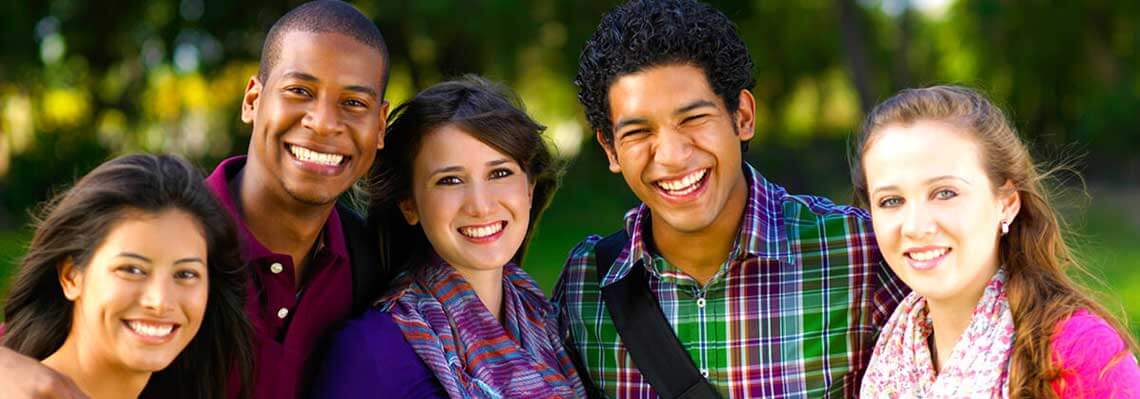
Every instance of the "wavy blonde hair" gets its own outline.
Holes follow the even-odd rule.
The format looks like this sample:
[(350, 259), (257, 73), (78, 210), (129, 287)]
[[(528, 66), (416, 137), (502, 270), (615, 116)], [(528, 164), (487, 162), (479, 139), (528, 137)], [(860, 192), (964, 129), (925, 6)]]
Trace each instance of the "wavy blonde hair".
[(1085, 288), (1068, 276), (1068, 270), (1088, 275), (1064, 237), (1062, 223), (1043, 184), (1053, 173), (1041, 171), (1034, 162), (1027, 147), (1002, 111), (982, 94), (972, 89), (958, 86), (934, 86), (925, 88), (905, 90), (876, 106), (865, 119), (854, 148), (852, 175), (857, 203), (864, 207), (869, 205), (866, 177), (861, 164), (863, 156), (879, 131), (890, 125), (907, 125), (924, 120), (949, 123), (970, 133), (982, 150), (983, 167), (995, 190), (1005, 182), (1012, 182), (1020, 197), (1022, 207), (999, 243), (999, 261), (1008, 271), (1007, 293), (1015, 325), (1015, 333), (1011, 359), (1010, 396), (1017, 398), (1057, 398), (1050, 384), (1061, 377), (1061, 367), (1053, 359), (1052, 345), (1058, 324), (1079, 310), (1085, 309), (1107, 321), (1125, 341), (1126, 347), (1106, 368), (1138, 349), (1137, 344), (1121, 321), (1094, 300)]

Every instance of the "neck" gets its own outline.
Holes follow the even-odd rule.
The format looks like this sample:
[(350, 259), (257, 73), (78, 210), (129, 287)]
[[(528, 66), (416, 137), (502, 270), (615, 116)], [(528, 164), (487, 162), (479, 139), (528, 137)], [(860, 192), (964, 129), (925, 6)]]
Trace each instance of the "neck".
[(503, 269), (501, 268), (490, 270), (478, 270), (452, 266), (472, 287), (476, 295), (487, 309), (495, 316), (497, 320), (502, 321), (502, 283)]
[(152, 373), (146, 371), (130, 370), (100, 358), (96, 352), (80, 350), (80, 335), (73, 329), (60, 349), (42, 361), (43, 364), (70, 378), (80, 389), (92, 399), (112, 398), (138, 398), (146, 385)]
[(695, 279), (703, 286), (714, 276), (728, 256), (737, 238), (746, 205), (748, 188), (745, 176), (741, 172), (720, 214), (716, 216), (712, 224), (698, 231), (684, 232), (671, 227), (654, 213), (651, 213), (652, 238), (657, 250), (668, 262)]
[(240, 200), (242, 215), (250, 231), (258, 241), (271, 251), (290, 255), (293, 261), (296, 283), (301, 285), (306, 267), (306, 256), (310, 253), (334, 207), (335, 203), (320, 205), (303, 204), (291, 198), (287, 194), (279, 195), (263, 184), (269, 180), (259, 174), (259, 168), (250, 168), (248, 162), (240, 181)]
[(943, 301), (927, 300), (927, 306), (932, 322), (932, 336), (934, 352), (932, 358), (936, 371), (940, 371), (949, 361), (955, 346), (972, 321), (973, 312), (976, 307), (981, 295), (973, 296), (962, 296)]

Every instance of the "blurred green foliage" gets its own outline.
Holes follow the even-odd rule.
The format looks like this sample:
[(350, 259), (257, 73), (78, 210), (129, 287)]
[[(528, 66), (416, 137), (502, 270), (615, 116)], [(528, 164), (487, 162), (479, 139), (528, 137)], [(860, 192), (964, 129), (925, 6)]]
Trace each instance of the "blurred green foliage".
[[(1058, 2), (993, 0), (710, 0), (737, 24), (756, 65), (759, 126), (748, 158), (770, 179), (796, 192), (822, 193), (844, 202), (848, 198), (847, 139), (868, 107), (903, 88), (939, 83), (962, 83), (986, 90), (1007, 109), (1020, 131), (1044, 160), (1085, 153), (1082, 170), (1090, 179), (1111, 188), (1136, 186), (1140, 172), (1140, 30), (1140, 2), (1103, 0)], [(27, 232), (1, 232), (25, 227), (29, 209), (110, 156), (133, 151), (178, 152), (195, 160), (207, 170), (225, 156), (245, 152), (249, 128), (238, 120), (240, 95), (255, 70), (265, 30), (299, 1), (147, 0), (46, 0), (0, 3), (0, 269), (18, 254)], [(517, 89), (533, 115), (546, 125), (552, 142), (573, 165), (540, 228), (527, 263), (544, 287), (550, 287), (567, 250), (587, 233), (605, 233), (620, 227), (620, 215), (635, 202), (619, 177), (609, 174), (583, 117), (572, 82), (580, 49), (613, 0), (377, 0), (351, 2), (376, 22), (387, 39), (392, 58), (392, 77), (387, 96), (395, 105), (436, 81), (466, 73), (480, 73)], [(1104, 248), (1088, 252), (1113, 289), (1139, 315), (1140, 255), (1135, 250), (1136, 224), (1113, 214), (1127, 211), (1093, 201), (1087, 228), (1099, 235), (1089, 241)]]

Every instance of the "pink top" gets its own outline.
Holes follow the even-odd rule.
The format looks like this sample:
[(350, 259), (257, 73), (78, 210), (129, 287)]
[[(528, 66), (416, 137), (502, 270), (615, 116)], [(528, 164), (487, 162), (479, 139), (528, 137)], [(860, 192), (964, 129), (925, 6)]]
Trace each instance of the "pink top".
[(1134, 354), (1129, 353), (1124, 341), (1115, 330), (1101, 318), (1085, 310), (1080, 310), (1067, 320), (1061, 323), (1053, 344), (1053, 358), (1062, 368), (1062, 378), (1052, 383), (1052, 388), (1062, 398), (1140, 398), (1140, 367)]

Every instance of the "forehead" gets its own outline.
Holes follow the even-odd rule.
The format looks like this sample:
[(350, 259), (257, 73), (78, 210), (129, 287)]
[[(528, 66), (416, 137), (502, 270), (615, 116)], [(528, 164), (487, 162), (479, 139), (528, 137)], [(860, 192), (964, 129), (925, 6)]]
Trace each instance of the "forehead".
[(286, 33), (279, 38), (277, 57), (270, 74), (269, 81), (290, 72), (301, 72), (314, 76), (323, 81), (331, 81), (357, 85), (366, 85), (379, 91), (386, 62), (380, 51), (344, 34), (325, 32), (307, 32), (294, 30)]
[(922, 183), (931, 177), (952, 176), (963, 177), (970, 181), (984, 181), (986, 177), (982, 163), (981, 149), (970, 134), (948, 123), (932, 121), (919, 121), (908, 125), (896, 124), (883, 127), (876, 133), (863, 156), (863, 160), (868, 186), (871, 191), (880, 186), (895, 185), (902, 186)]
[(416, 158), (416, 165), (421, 166), (437, 167), (444, 164), (466, 166), (481, 165), (487, 162), (502, 159), (512, 160), (508, 155), (476, 138), (473, 134), (454, 124), (446, 124), (425, 134)]
[(206, 243), (203, 229), (194, 217), (182, 210), (167, 210), (157, 213), (149, 213), (131, 210), (118, 215), (119, 220), (110, 226), (97, 252), (104, 249), (110, 249), (114, 251), (127, 250), (134, 252), (146, 252), (154, 255), (165, 254), (186, 254), (205, 253)]
[(624, 117), (649, 117), (662, 113), (668, 114), (685, 105), (698, 100), (705, 100), (720, 104), (720, 100), (712, 89), (702, 68), (686, 64), (671, 64), (653, 67), (633, 73), (622, 75), (610, 86), (608, 93), (611, 114), (611, 118), (615, 123)]

